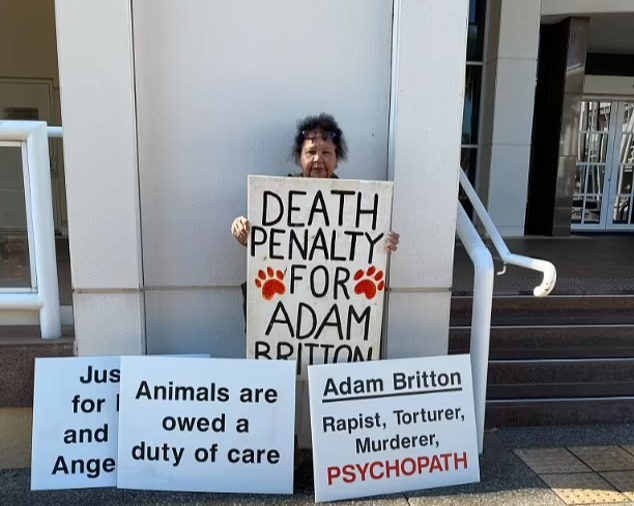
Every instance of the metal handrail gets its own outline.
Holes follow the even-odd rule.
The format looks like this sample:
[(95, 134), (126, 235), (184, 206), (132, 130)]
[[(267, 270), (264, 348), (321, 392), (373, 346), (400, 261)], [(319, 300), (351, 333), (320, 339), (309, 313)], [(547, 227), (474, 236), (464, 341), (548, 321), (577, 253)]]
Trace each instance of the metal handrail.
[[(486, 402), (486, 394), (492, 306), (494, 269), (492, 256), (460, 203), (458, 203), (456, 230), (474, 265), (474, 278), (470, 349), (473, 384), (474, 405), (479, 453), (483, 452), (483, 443)], [(458, 168), (460, 183), (504, 264), (510, 264), (542, 272), (543, 276), (541, 284), (534, 288), (533, 295), (540, 297), (548, 295), (554, 287), (556, 280), (556, 269), (551, 262), (545, 261), (511, 253), (502, 238), (463, 170)], [(505, 267), (499, 274), (505, 273)]]
[(63, 127), (59, 126), (47, 126), (47, 136), (50, 138), (62, 138), (63, 136)]
[(491, 316), (494, 276), (494, 268), (492, 256), (460, 203), (458, 203), (456, 228), (458, 234), (474, 265), (474, 280), (471, 325), (470, 354), (477, 436), (479, 453), (483, 452), (483, 446), (489, 349)]
[[(61, 322), (55, 246), (49, 152), (48, 147), (49, 129), (44, 122), (20, 121), (0, 121), (0, 141), (19, 142), (22, 150), (22, 160), (26, 171), (24, 176), (30, 263), (32, 271), (30, 289), (26, 293), (23, 288), (12, 291), (5, 289), (0, 294), (0, 310), (30, 310), (39, 311), (41, 335), (45, 339), (53, 339), (61, 337)], [(53, 128), (53, 136), (61, 135), (61, 128)]]
[(554, 288), (556, 281), (556, 270), (553, 264), (545, 260), (537, 259), (511, 253), (506, 245), (470, 182), (465, 172), (460, 168), (458, 169), (460, 183), (493, 244), (505, 265), (504, 269), (499, 274), (503, 274), (506, 268), (506, 264), (509, 264), (541, 272), (543, 273), (542, 283), (534, 288), (533, 292), (534, 296), (541, 297), (548, 295)]

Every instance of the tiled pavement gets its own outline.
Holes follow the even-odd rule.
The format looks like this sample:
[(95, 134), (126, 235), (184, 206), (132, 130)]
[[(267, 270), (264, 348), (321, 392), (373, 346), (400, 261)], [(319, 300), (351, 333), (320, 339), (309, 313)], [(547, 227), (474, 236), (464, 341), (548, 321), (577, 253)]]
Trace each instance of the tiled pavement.
[[(561, 506), (567, 504), (611, 504), (634, 505), (634, 425), (607, 425), (603, 426), (540, 427), (492, 430), (486, 433), (484, 454), (481, 459), (481, 479), (480, 483), (336, 503), (346, 505), (352, 504), (414, 506), (436, 505), (441, 506)], [(29, 492), (29, 470), (0, 471), (0, 504), (14, 506), (69, 505), (248, 505), (278, 504), (297, 505), (313, 504), (312, 471), (308, 464), (297, 477), (295, 494), (291, 496), (272, 496), (125, 491), (112, 489), (38, 492)]]
[(565, 504), (577, 505), (582, 504), (623, 503), (634, 499), (634, 457), (631, 446), (577, 446), (554, 448), (541, 448), (519, 449), (513, 452), (550, 487)]

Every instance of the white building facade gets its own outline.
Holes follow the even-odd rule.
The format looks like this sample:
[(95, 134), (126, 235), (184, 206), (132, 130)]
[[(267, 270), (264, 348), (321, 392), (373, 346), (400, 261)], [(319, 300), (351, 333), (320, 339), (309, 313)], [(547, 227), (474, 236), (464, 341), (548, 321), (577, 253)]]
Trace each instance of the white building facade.
[[(297, 119), (325, 111), (334, 115), (347, 136), (350, 160), (339, 168), (339, 177), (395, 181), (393, 229), (401, 233), (401, 245), (391, 264), (385, 355), (391, 358), (447, 354), (459, 166), (467, 172), (503, 236), (559, 236), (586, 230), (634, 230), (631, 142), (634, 137), (634, 64), (634, 3), (630, 0), (326, 0), (317, 3), (292, 1), (156, 0), (40, 0), (40, 9), (27, 9), (17, 0), (10, 0), (0, 21), (2, 46), (18, 48), (12, 56), (0, 59), (0, 110), (6, 119), (48, 94), (50, 112), (37, 118), (64, 125), (64, 145), (52, 153), (59, 176), (54, 182), (57, 233), (68, 237), (72, 283), (72, 309), (77, 354), (208, 353), (217, 357), (245, 357), (245, 337), (239, 284), (245, 279), (245, 254), (228, 232), (232, 219), (246, 211), (247, 174), (283, 175), (295, 170), (289, 155)], [(27, 26), (37, 26), (37, 33), (22, 40)], [(22, 92), (35, 83), (48, 92)], [(0, 427), (7, 408), (0, 404)]]

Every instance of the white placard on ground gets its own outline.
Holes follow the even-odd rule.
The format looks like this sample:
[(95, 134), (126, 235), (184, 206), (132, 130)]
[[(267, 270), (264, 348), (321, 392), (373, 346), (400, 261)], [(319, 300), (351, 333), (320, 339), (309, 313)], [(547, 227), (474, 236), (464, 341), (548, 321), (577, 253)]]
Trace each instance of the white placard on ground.
[(82, 357), (78, 358), (35, 358), (32, 447), (31, 490), (86, 488), (115, 486), (117, 481), (116, 459), (117, 451), (117, 430), (118, 422), (117, 401), (119, 390), (119, 357)]
[(385, 242), (391, 221), (393, 186), (391, 182), (315, 179), (294, 177), (280, 178), (249, 176), (249, 218), (251, 229), (248, 246), (247, 305), (247, 356), (260, 359), (297, 359), (298, 375), (304, 378), (308, 364), (367, 361), (379, 359), (387, 258)]
[(288, 361), (270, 361), (153, 357), (121, 357), (120, 418), (119, 422), (118, 487), (136, 489), (252, 493), (293, 493), (293, 451), (295, 384), (295, 363)]
[(479, 481), (479, 467), (469, 355), (435, 357), (380, 361), (369, 363), (320, 365), (309, 367), (309, 386), (312, 428), (315, 492), (315, 499), (319, 502), (469, 483)]

